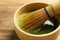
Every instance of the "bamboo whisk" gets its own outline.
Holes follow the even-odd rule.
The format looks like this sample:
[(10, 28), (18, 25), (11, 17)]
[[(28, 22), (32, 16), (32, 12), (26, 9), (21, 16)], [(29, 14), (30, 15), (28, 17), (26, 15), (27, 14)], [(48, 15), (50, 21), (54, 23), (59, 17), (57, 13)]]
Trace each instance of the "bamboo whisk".
[(60, 7), (59, 3), (60, 1), (57, 1), (54, 5), (53, 3), (51, 7), (51, 5), (41, 9), (39, 9), (35, 11), (28, 13), (26, 13), (28, 14), (24, 16), (31, 15), (29, 16), (28, 16), (26, 20), (23, 24), (23, 29), (26, 31), (28, 31), (32, 29), (36, 29), (37, 28), (41, 25), (48, 19), (52, 17), (56, 17), (58, 21), (58, 19), (57, 15), (59, 15), (60, 13)]
[[(42, 9), (37, 10), (31, 13), (35, 15), (32, 15), (27, 19), (23, 25), (23, 28), (27, 31), (32, 30), (30, 29), (34, 29), (40, 26), (41, 24), (42, 26), (42, 22), (43, 23), (48, 19), (48, 15), (47, 17), (45, 10), (44, 12), (44, 8)], [(43, 16), (44, 16), (44, 17), (43, 18)]]

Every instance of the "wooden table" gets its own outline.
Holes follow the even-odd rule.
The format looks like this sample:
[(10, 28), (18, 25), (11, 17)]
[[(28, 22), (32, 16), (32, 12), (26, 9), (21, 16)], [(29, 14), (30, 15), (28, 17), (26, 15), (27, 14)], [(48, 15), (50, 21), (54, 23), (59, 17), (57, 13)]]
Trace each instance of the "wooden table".
[(14, 13), (19, 6), (21, 6), (21, 4), (17, 5), (9, 4), (0, 4), (0, 40), (18, 40), (18, 38), (15, 33), (14, 29), (15, 25), (14, 26), (13, 19)]

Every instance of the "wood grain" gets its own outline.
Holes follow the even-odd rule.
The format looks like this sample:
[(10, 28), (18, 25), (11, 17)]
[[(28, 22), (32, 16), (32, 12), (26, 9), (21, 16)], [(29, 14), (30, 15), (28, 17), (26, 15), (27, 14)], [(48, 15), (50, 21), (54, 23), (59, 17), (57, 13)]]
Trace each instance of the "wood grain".
[(8, 4), (10, 5), (6, 4), (2, 4), (4, 5), (0, 4), (0, 40), (17, 40), (18, 39), (14, 31), (14, 28), (15, 26), (13, 22), (13, 17), (16, 10), (19, 6), (20, 6), (22, 5), (18, 5)]
[(42, 2), (50, 4), (56, 1), (57, 0), (0, 0), (0, 4), (25, 4), (31, 2)]

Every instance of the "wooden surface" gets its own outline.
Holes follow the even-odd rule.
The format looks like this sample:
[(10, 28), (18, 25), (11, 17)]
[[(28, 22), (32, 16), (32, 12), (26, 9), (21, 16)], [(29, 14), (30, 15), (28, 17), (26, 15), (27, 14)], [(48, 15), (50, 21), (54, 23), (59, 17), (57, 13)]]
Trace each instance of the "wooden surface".
[[(18, 0), (14, 1), (16, 0), (11, 1), (13, 0), (1, 0), (3, 1), (0, 0), (0, 40), (19, 40), (19, 39), (15, 33), (14, 28), (15, 26), (13, 22), (13, 16), (17, 8), (20, 7), (22, 2), (25, 3), (27, 3), (20, 0), (16, 1)], [(60, 38), (60, 34), (57, 39), (58, 40), (60, 40), (59, 36)], [(27, 2), (28, 4), (28, 1)], [(21, 2), (21, 3), (20, 4), (20, 2)]]
[(0, 4), (23, 4), (31, 2), (42, 2), (50, 4), (58, 0), (0, 0)]
[(4, 5), (0, 4), (0, 40), (18, 40), (18, 39), (14, 31), (15, 24), (14, 26), (13, 19), (14, 13), (19, 6), (20, 6), (22, 5), (18, 5), (8, 4), (10, 5), (6, 4), (2, 4)]

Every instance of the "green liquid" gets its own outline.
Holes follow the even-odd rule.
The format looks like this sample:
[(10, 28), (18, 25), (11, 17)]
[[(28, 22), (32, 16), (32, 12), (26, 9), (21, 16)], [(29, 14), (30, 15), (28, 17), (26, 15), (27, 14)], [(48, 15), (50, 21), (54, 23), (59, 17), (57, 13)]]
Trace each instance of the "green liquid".
[(58, 24), (57, 19), (56, 21), (53, 17), (52, 19), (49, 19), (50, 24), (47, 22), (46, 24), (40, 25), (42, 26), (38, 28), (33, 30), (31, 30), (27, 33), (39, 35), (40, 34), (45, 34), (49, 33), (53, 31), (58, 27)]
[(47, 25), (44, 25), (40, 28), (33, 30), (29, 31), (29, 33), (34, 34), (45, 34), (51, 32), (57, 28), (52, 27), (54, 26), (49, 25), (45, 24)]

